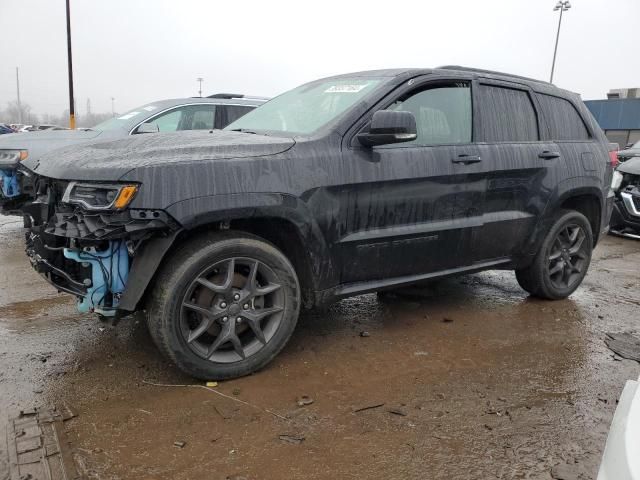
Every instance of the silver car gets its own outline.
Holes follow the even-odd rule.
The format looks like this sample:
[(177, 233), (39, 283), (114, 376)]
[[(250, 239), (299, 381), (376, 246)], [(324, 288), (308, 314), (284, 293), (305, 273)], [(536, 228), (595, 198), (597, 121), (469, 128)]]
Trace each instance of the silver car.
[(52, 150), (71, 145), (94, 141), (106, 141), (137, 134), (157, 132), (171, 132), (183, 130), (206, 130), (221, 129), (268, 100), (263, 97), (248, 97), (243, 95), (222, 93), (204, 97), (162, 100), (153, 102), (112, 118), (93, 127), (73, 130), (48, 130), (1, 135), (0, 140), (0, 155), (6, 150), (26, 150), (30, 159), (35, 159)]

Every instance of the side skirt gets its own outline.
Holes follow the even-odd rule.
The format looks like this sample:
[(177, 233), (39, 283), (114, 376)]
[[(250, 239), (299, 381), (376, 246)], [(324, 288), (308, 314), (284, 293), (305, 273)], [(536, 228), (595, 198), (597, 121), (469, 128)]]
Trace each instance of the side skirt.
[(488, 262), (478, 263), (472, 265), (423, 274), (397, 277), (386, 279), (346, 284), (337, 287), (330, 295), (337, 299), (358, 295), (371, 292), (389, 289), (402, 285), (406, 285), (432, 279), (458, 275), (503, 267), (513, 261), (509, 258), (494, 260)]

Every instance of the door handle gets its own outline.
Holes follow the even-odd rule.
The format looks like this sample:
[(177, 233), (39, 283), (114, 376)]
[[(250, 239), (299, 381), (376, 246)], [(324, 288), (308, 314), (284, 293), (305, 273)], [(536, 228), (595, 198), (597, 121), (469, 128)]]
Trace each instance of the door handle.
[(452, 159), (453, 164), (454, 163), (461, 163), (467, 165), (465, 164), (477, 163), (481, 161), (481, 157), (478, 155), (472, 155), (462, 154)]
[(560, 157), (560, 153), (559, 152), (551, 151), (544, 151), (538, 154), (539, 158), (547, 160), (555, 159)]

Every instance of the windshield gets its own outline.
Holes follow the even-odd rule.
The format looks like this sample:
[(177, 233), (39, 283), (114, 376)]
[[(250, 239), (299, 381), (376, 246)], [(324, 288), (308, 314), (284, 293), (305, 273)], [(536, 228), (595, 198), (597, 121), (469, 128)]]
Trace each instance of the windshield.
[(371, 93), (383, 79), (377, 78), (360, 77), (344, 78), (325, 80), (303, 85), (287, 92), (277, 97), (245, 115), (225, 128), (225, 130), (271, 131), (305, 135), (310, 134), (331, 122), (363, 98)]
[(129, 129), (131, 124), (136, 124), (149, 116), (159, 108), (158, 106), (150, 104), (139, 107), (124, 114), (109, 119), (96, 125), (91, 129), (102, 131), (121, 129)]

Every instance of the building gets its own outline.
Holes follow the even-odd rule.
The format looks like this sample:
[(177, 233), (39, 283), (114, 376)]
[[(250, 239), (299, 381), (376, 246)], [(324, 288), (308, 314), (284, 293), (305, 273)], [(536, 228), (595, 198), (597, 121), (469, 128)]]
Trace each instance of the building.
[(611, 89), (607, 94), (607, 99), (617, 99), (621, 98), (625, 99), (630, 98), (640, 98), (640, 88), (628, 88), (624, 89)]
[(622, 150), (629, 145), (640, 141), (640, 88), (630, 88), (626, 89), (613, 89), (608, 92), (606, 100), (591, 100), (585, 101), (585, 103), (605, 133), (610, 142), (618, 143)]

